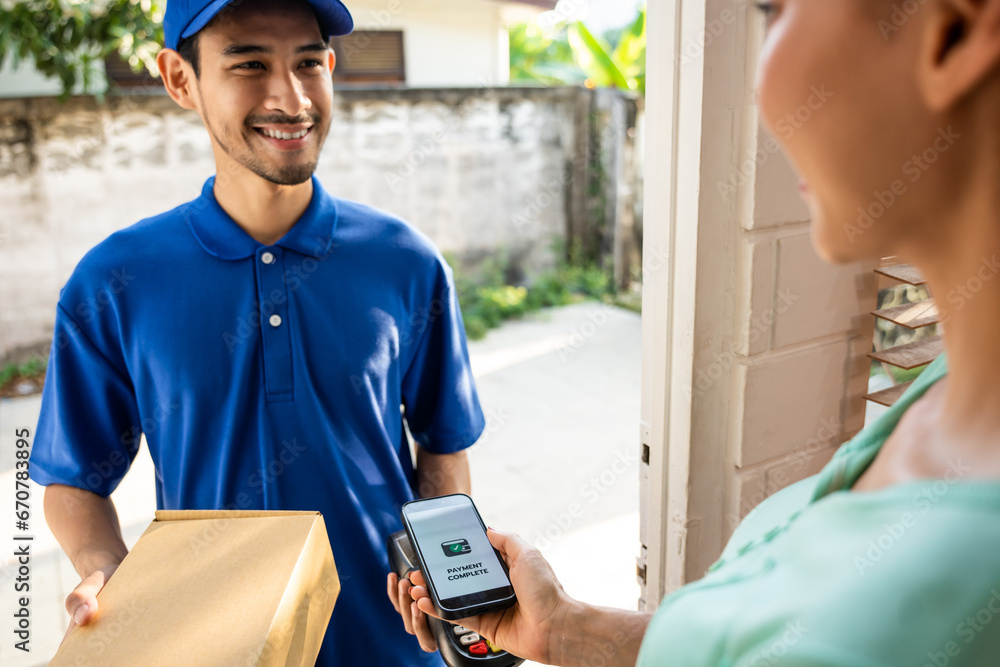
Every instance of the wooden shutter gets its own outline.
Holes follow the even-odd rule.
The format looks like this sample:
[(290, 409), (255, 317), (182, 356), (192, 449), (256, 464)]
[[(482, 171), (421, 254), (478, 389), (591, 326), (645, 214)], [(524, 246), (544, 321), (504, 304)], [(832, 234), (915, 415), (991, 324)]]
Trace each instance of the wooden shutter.
[(939, 333), (940, 315), (933, 298), (928, 292), (924, 278), (913, 265), (895, 263), (893, 258), (888, 258), (876, 272), (879, 276), (880, 284), (878, 309), (873, 312), (877, 319), (873, 351), (869, 356), (882, 366), (893, 385), (889, 388), (866, 395), (867, 400), (886, 406), (892, 406), (912, 383), (912, 380), (897, 383), (893, 369), (910, 371), (924, 366), (934, 360), (944, 349), (942, 338)]
[(112, 53), (105, 60), (105, 68), (109, 80), (117, 89), (131, 90), (147, 88), (152, 90), (163, 89), (162, 78), (153, 76), (144, 68), (138, 73), (133, 72), (127, 62), (117, 53)]
[(349, 82), (405, 83), (405, 66), (402, 31), (378, 31), (368, 30), (358, 32), (342, 37), (333, 38), (331, 44), (336, 54), (337, 60), (333, 75), (334, 81)]

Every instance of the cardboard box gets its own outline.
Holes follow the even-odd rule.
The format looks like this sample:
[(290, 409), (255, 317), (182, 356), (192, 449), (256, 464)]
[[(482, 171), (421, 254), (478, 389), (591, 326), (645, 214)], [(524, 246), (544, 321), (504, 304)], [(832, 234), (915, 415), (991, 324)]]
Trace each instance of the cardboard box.
[(129, 666), (242, 667), (314, 666), (340, 589), (340, 585), (324, 521), (320, 512), (195, 510), (191, 511), (157, 511), (155, 518), (97, 597), (100, 609), (90, 624), (73, 628), (49, 667), (96, 665), (103, 667)]

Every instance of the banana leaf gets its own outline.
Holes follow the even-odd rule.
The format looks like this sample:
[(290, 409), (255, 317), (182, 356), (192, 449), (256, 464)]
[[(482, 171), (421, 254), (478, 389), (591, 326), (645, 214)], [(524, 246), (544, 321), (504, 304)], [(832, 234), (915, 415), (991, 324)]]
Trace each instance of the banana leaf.
[(627, 79), (604, 47), (590, 32), (582, 22), (576, 21), (569, 26), (567, 36), (573, 51), (574, 58), (579, 67), (584, 71), (597, 87), (607, 87), (612, 86), (627, 90), (631, 88)]

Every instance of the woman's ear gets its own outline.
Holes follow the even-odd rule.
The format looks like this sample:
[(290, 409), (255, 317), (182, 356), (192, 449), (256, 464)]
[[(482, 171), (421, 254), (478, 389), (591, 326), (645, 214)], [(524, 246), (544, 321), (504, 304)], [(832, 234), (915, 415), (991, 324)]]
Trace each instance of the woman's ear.
[(919, 85), (926, 102), (933, 111), (941, 112), (957, 104), (1000, 67), (1000, 0), (937, 0), (928, 8), (931, 13), (924, 26), (919, 67)]
[(194, 92), (195, 85), (193, 68), (188, 64), (178, 52), (171, 49), (164, 48), (157, 54), (157, 65), (166, 90), (170, 97), (182, 108), (192, 110), (197, 110), (196, 99)]

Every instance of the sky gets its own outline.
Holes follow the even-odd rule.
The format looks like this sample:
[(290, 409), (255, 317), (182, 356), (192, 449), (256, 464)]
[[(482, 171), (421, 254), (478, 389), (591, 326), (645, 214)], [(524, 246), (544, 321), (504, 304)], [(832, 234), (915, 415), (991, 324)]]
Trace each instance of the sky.
[(539, 24), (544, 25), (546, 21), (558, 22), (559, 19), (583, 20), (593, 32), (602, 33), (610, 29), (624, 26), (634, 20), (639, 7), (645, 4), (645, 0), (560, 0), (554, 11), (542, 14), (539, 18)]
[(585, 19), (589, 27), (600, 32), (625, 25), (634, 21), (639, 8), (644, 4), (646, 0), (589, 0), (589, 17)]

